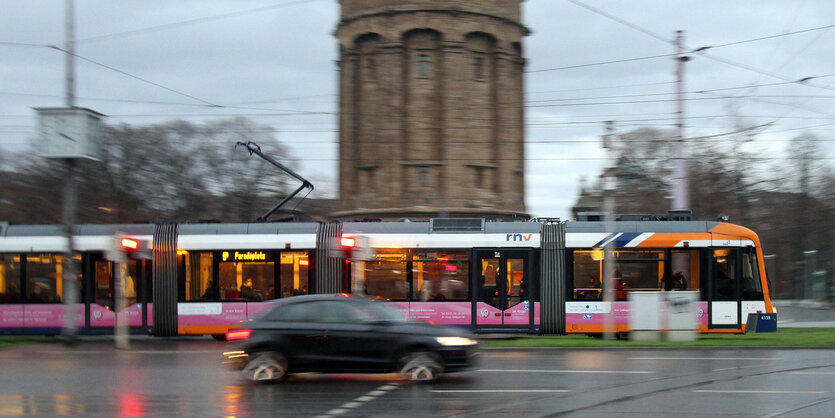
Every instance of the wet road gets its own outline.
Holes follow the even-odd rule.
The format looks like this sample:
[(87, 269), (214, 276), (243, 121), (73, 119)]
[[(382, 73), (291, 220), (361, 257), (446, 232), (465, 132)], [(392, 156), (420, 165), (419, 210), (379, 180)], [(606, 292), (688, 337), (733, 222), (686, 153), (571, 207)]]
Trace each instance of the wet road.
[(70, 348), (59, 343), (0, 349), (0, 415), (177, 416), (455, 416), (470, 417), (490, 415), (534, 416), (562, 415), (585, 416), (636, 414), (643, 416), (700, 416), (711, 415), (766, 416), (830, 416), (835, 404), (835, 350), (719, 349), (565, 349), (482, 351), (479, 367), (471, 372), (446, 375), (437, 383), (426, 385), (408, 383), (393, 375), (295, 375), (282, 384), (256, 385), (241, 380), (238, 374), (220, 365), (220, 353), (226, 345), (209, 339), (142, 339), (132, 341), (130, 350), (115, 350), (111, 341), (84, 342)]

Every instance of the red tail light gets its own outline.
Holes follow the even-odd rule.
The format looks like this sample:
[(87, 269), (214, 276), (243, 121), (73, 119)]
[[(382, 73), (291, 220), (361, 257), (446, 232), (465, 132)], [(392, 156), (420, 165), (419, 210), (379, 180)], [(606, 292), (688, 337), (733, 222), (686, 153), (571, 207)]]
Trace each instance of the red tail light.
[(231, 330), (226, 333), (226, 340), (229, 341), (244, 340), (249, 338), (253, 330), (247, 329), (238, 329), (236, 330)]

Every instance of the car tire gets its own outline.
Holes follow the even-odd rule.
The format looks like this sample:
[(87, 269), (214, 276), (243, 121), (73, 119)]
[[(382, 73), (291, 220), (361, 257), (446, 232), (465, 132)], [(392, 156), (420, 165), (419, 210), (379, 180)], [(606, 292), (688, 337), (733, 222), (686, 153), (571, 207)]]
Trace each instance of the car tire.
[(404, 356), (401, 361), (400, 374), (407, 380), (416, 382), (425, 383), (433, 382), (437, 380), (443, 372), (443, 367), (437, 354), (425, 352), (415, 352)]
[(254, 382), (265, 383), (276, 382), (284, 380), (287, 375), (287, 360), (282, 354), (275, 352), (263, 352), (259, 353), (253, 353), (254, 357), (243, 368), (242, 373), (246, 379)]
[(217, 341), (227, 341), (226, 336), (225, 334), (211, 334), (212, 338)]

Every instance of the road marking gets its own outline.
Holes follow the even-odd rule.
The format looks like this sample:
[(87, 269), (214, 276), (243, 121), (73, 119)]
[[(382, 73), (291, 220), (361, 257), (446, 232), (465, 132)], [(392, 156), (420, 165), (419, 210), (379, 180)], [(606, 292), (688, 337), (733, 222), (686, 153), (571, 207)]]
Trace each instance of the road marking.
[(648, 374), (655, 373), (652, 371), (623, 371), (601, 370), (532, 370), (510, 369), (480, 369), (476, 372), (506, 373), (573, 373), (596, 374)]
[(828, 392), (822, 391), (779, 391), (757, 390), (695, 390), (692, 392), (701, 393), (726, 393), (759, 394), (822, 394)]
[(514, 390), (501, 389), (497, 390), (431, 390), (431, 392), (436, 393), (568, 393), (573, 392), (570, 390), (555, 390), (557, 389), (549, 390), (537, 390), (533, 389), (529, 390)]
[(399, 384), (386, 384), (379, 387), (374, 390), (367, 393), (341, 405), (319, 416), (320, 417), (329, 417), (343, 415), (351, 410), (359, 407), (366, 403), (374, 400), (378, 397), (386, 394), (390, 391), (398, 388)]
[(781, 360), (778, 358), (761, 358), (739, 357), (631, 357), (630, 360), (703, 360), (734, 361), (746, 360), (769, 361), (774, 361)]
[(713, 372), (725, 371), (730, 370), (736, 370), (741, 369), (758, 367), (765, 366), (765, 364), (754, 364), (756, 365), (741, 366), (729, 367), (716, 369), (712, 369)]
[(787, 374), (798, 375), (835, 375), (835, 372), (790, 372)]

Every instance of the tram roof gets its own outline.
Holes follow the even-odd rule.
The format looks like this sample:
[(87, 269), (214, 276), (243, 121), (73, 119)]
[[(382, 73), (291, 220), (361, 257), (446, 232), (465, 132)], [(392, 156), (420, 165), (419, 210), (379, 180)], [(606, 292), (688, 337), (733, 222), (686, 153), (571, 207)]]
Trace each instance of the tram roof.
[(720, 223), (713, 221), (625, 221), (609, 222), (587, 221), (569, 221), (565, 223), (567, 233), (599, 233), (614, 232), (629, 233), (652, 232), (708, 232)]
[[(415, 222), (346, 222), (342, 224), (343, 232), (351, 234), (375, 233), (422, 234), (446, 233), (539, 233), (542, 224), (535, 222), (482, 222), (480, 226), (467, 229), (440, 229), (428, 220)], [(611, 222), (583, 221), (565, 221), (566, 233), (649, 232), (708, 232), (720, 223), (713, 221), (623, 221)], [(283, 223), (211, 223), (179, 224), (179, 233), (185, 235), (200, 235), (263, 234), (267, 235), (288, 234), (315, 234), (320, 223), (313, 222)], [(128, 235), (152, 235), (154, 231), (154, 224), (84, 224), (73, 227), (73, 236), (95, 236), (112, 235), (118, 232)], [(4, 224), (0, 231), (0, 237), (45, 236), (58, 236), (63, 234), (63, 227), (59, 225), (20, 225)]]

